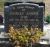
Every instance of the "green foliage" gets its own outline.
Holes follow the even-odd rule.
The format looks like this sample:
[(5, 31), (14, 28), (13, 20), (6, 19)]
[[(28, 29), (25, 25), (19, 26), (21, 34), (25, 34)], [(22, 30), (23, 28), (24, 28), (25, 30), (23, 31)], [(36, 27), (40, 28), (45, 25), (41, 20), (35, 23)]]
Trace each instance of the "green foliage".
[(50, 16), (49, 14), (46, 18), (46, 22), (50, 23)]

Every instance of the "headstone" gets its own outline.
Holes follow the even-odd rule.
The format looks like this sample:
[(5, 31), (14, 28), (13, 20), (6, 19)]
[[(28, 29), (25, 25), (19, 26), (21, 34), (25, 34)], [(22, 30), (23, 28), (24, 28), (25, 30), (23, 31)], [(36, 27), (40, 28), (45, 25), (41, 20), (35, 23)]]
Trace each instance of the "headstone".
[(7, 32), (10, 24), (17, 26), (16, 27), (16, 28), (20, 28), (24, 25), (25, 26), (31, 27), (32, 25), (35, 29), (36, 27), (41, 28), (42, 31), (43, 25), (43, 7), (40, 7), (40, 6), (36, 4), (24, 3), (14, 3), (16, 4), (12, 4), (8, 6), (5, 6), (5, 29)]

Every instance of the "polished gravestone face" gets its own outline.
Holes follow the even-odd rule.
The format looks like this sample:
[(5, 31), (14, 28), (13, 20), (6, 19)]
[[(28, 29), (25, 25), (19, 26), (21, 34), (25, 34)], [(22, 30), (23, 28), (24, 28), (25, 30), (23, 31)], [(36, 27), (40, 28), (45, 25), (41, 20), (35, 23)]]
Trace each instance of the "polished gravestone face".
[(38, 7), (40, 6), (36, 4), (24, 3), (20, 3), (16, 4), (13, 4), (9, 6), (5, 6), (5, 28), (7, 31), (8, 26), (11, 24), (15, 25), (18, 29), (19, 28), (23, 26), (23, 25), (26, 26), (31, 27), (31, 26), (35, 28), (36, 27), (41, 28), (42, 30), (43, 26), (43, 7)]

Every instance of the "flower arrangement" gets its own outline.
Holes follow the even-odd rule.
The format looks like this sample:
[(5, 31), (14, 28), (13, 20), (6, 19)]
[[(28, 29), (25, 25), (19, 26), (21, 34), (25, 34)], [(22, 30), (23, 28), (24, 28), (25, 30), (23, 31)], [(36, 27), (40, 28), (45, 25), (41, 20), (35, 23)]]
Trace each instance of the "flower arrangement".
[[(43, 32), (41, 31), (41, 29), (38, 29), (38, 28), (34, 28), (35, 29), (32, 28), (29, 31), (28, 28), (24, 27), (24, 28), (19, 28), (19, 29), (12, 26), (10, 26), (10, 28), (9, 28), (9, 36), (10, 36), (11, 41), (13, 41), (13, 44), (15, 44), (16, 43), (16, 45), (15, 46), (19, 45), (19, 43), (23, 45), (23, 44), (28, 43), (30, 40), (31, 42), (36, 43), (39, 41), (41, 36), (43, 36)], [(18, 43), (18, 42), (20, 42)], [(18, 44), (17, 43), (18, 43)]]

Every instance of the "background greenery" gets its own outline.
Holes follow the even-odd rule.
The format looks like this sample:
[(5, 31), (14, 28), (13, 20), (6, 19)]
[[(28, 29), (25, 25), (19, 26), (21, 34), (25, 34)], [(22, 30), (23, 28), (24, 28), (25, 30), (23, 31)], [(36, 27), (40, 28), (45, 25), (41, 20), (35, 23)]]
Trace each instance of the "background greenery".
[(50, 23), (50, 16), (49, 14), (46, 18), (46, 22), (49, 23)]
[(0, 12), (4, 10), (4, 2), (7, 0), (0, 0)]

